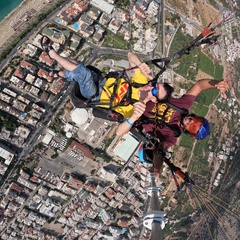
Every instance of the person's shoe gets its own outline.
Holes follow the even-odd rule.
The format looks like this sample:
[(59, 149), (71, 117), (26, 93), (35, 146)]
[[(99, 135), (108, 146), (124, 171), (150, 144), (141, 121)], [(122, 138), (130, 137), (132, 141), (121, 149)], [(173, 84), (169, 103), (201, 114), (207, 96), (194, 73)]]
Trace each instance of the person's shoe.
[(42, 49), (47, 53), (50, 58), (51, 58), (49, 54), (50, 51), (53, 50), (54, 50), (52, 46), (51, 47), (52, 42), (51, 41), (47, 36), (43, 36), (40, 41)]
[(60, 74), (60, 71), (51, 71), (49, 74), (49, 76), (53, 78), (54, 79), (61, 78), (65, 78), (64, 75)]

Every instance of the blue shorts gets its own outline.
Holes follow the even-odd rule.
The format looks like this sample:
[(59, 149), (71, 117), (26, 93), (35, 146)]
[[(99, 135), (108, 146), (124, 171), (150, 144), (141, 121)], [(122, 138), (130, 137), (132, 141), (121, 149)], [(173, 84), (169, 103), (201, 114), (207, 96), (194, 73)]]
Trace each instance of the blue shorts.
[(92, 71), (84, 66), (82, 62), (72, 71), (64, 70), (64, 74), (68, 82), (69, 81), (74, 81), (78, 82), (80, 90), (81, 93), (83, 97), (87, 98), (87, 99), (93, 96), (98, 92), (98, 95), (93, 99), (91, 100), (99, 100), (102, 89), (107, 79), (103, 79), (100, 83), (101, 84), (98, 83), (99, 79), (98, 78), (98, 74)]

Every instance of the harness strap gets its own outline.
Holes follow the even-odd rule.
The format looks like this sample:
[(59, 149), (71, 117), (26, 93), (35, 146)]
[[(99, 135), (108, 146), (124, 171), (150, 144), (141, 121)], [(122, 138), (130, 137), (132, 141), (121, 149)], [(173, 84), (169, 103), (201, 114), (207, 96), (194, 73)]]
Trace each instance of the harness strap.
[(189, 113), (189, 111), (187, 109), (178, 107), (174, 105), (169, 102), (164, 103), (169, 106), (171, 108), (179, 112), (180, 112), (181, 115), (188, 115)]
[[(165, 121), (165, 117), (169, 108), (171, 108), (179, 112), (181, 112), (180, 113), (182, 117), (188, 115), (189, 111), (187, 109), (178, 107), (168, 102), (166, 102), (167, 108), (165, 109), (163, 114), (161, 115), (158, 114), (153, 112), (148, 112), (151, 114), (155, 114), (155, 118), (146, 118), (142, 117), (135, 122), (135, 127), (136, 125), (138, 126), (142, 124), (145, 124), (150, 122), (159, 124), (159, 125), (162, 129), (165, 125), (166, 126), (172, 130), (174, 134), (175, 137), (179, 137), (180, 136), (182, 131), (180, 127), (176, 124), (171, 124)], [(156, 117), (161, 117), (161, 119), (159, 119)]]
[(120, 72), (117, 77), (116, 81), (114, 82), (113, 91), (110, 98), (110, 105), (109, 109), (112, 110), (112, 107), (114, 99), (117, 89), (118, 81), (120, 78), (124, 73), (125, 72)]
[(156, 143), (160, 143), (158, 141), (156, 142), (155, 143), (153, 137), (149, 134), (138, 129), (134, 127), (130, 129), (130, 131), (135, 139), (147, 145), (145, 146), (151, 146), (155, 148), (156, 144)]
[[(116, 80), (113, 84), (113, 91), (110, 98), (110, 105), (109, 109), (111, 110), (119, 106), (127, 106), (132, 103), (136, 101), (135, 100), (131, 98), (132, 92), (132, 86), (134, 85), (130, 80), (126, 73), (126, 71), (121, 71), (116, 79)], [(126, 93), (123, 97), (119, 103), (114, 106), (113, 107), (113, 102), (116, 95), (118, 82), (120, 78), (124, 78), (125, 82), (128, 84), (128, 88)], [(112, 85), (109, 86), (112, 87)]]
[[(100, 100), (98, 101), (91, 101), (95, 96), (92, 97), (86, 101), (86, 104), (89, 106), (94, 107), (105, 106), (109, 106), (110, 113), (113, 109), (114, 109), (120, 106), (127, 106), (130, 104), (132, 104), (138, 101), (139, 100), (133, 99), (132, 98), (132, 87), (139, 88), (147, 84), (143, 84), (132, 82), (131, 82), (127, 75), (125, 71), (123, 71), (117, 74), (119, 75), (117, 76), (115, 81), (109, 86), (107, 87), (109, 88), (113, 87), (113, 91), (112, 91), (111, 95), (109, 94), (105, 88), (105, 87), (102, 88), (103, 90), (109, 98), (110, 99), (109, 102), (100, 102)], [(119, 81), (120, 78), (124, 78), (126, 84), (127, 83), (128, 84), (128, 88), (127, 91), (119, 103), (113, 106), (113, 103), (116, 96), (117, 88)]]
[[(158, 119), (157, 120), (159, 123), (160, 121), (160, 126), (162, 127), (166, 126), (172, 130), (173, 132), (175, 137), (179, 137), (181, 135), (181, 131), (180, 127), (176, 124), (170, 124), (162, 121)], [(153, 119), (150, 118), (146, 119), (140, 119), (135, 122), (134, 126), (138, 128), (139, 125), (149, 123), (155, 123), (156, 119)], [(164, 122), (164, 125), (163, 124)]]

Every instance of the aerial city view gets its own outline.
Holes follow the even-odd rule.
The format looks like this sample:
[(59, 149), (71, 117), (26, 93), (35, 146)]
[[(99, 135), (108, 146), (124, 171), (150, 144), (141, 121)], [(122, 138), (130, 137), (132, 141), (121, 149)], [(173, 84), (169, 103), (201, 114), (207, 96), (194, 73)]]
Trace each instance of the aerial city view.
[(0, 239), (45, 240), (90, 240), (129, 240), (161, 239), (172, 240), (240, 240), (240, 126), (240, 4), (238, 0), (12, 0), (0, 2), (0, 211)]

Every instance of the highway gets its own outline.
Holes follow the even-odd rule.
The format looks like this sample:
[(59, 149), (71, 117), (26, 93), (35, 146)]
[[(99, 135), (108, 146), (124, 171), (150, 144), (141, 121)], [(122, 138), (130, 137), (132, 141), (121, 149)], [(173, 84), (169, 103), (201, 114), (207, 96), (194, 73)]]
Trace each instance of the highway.
[(201, 32), (203, 29), (203, 28), (194, 22), (190, 19), (186, 17), (169, 6), (168, 5), (164, 5), (164, 9), (165, 8), (169, 11), (175, 14), (178, 14), (184, 22), (191, 24), (191, 25)]

